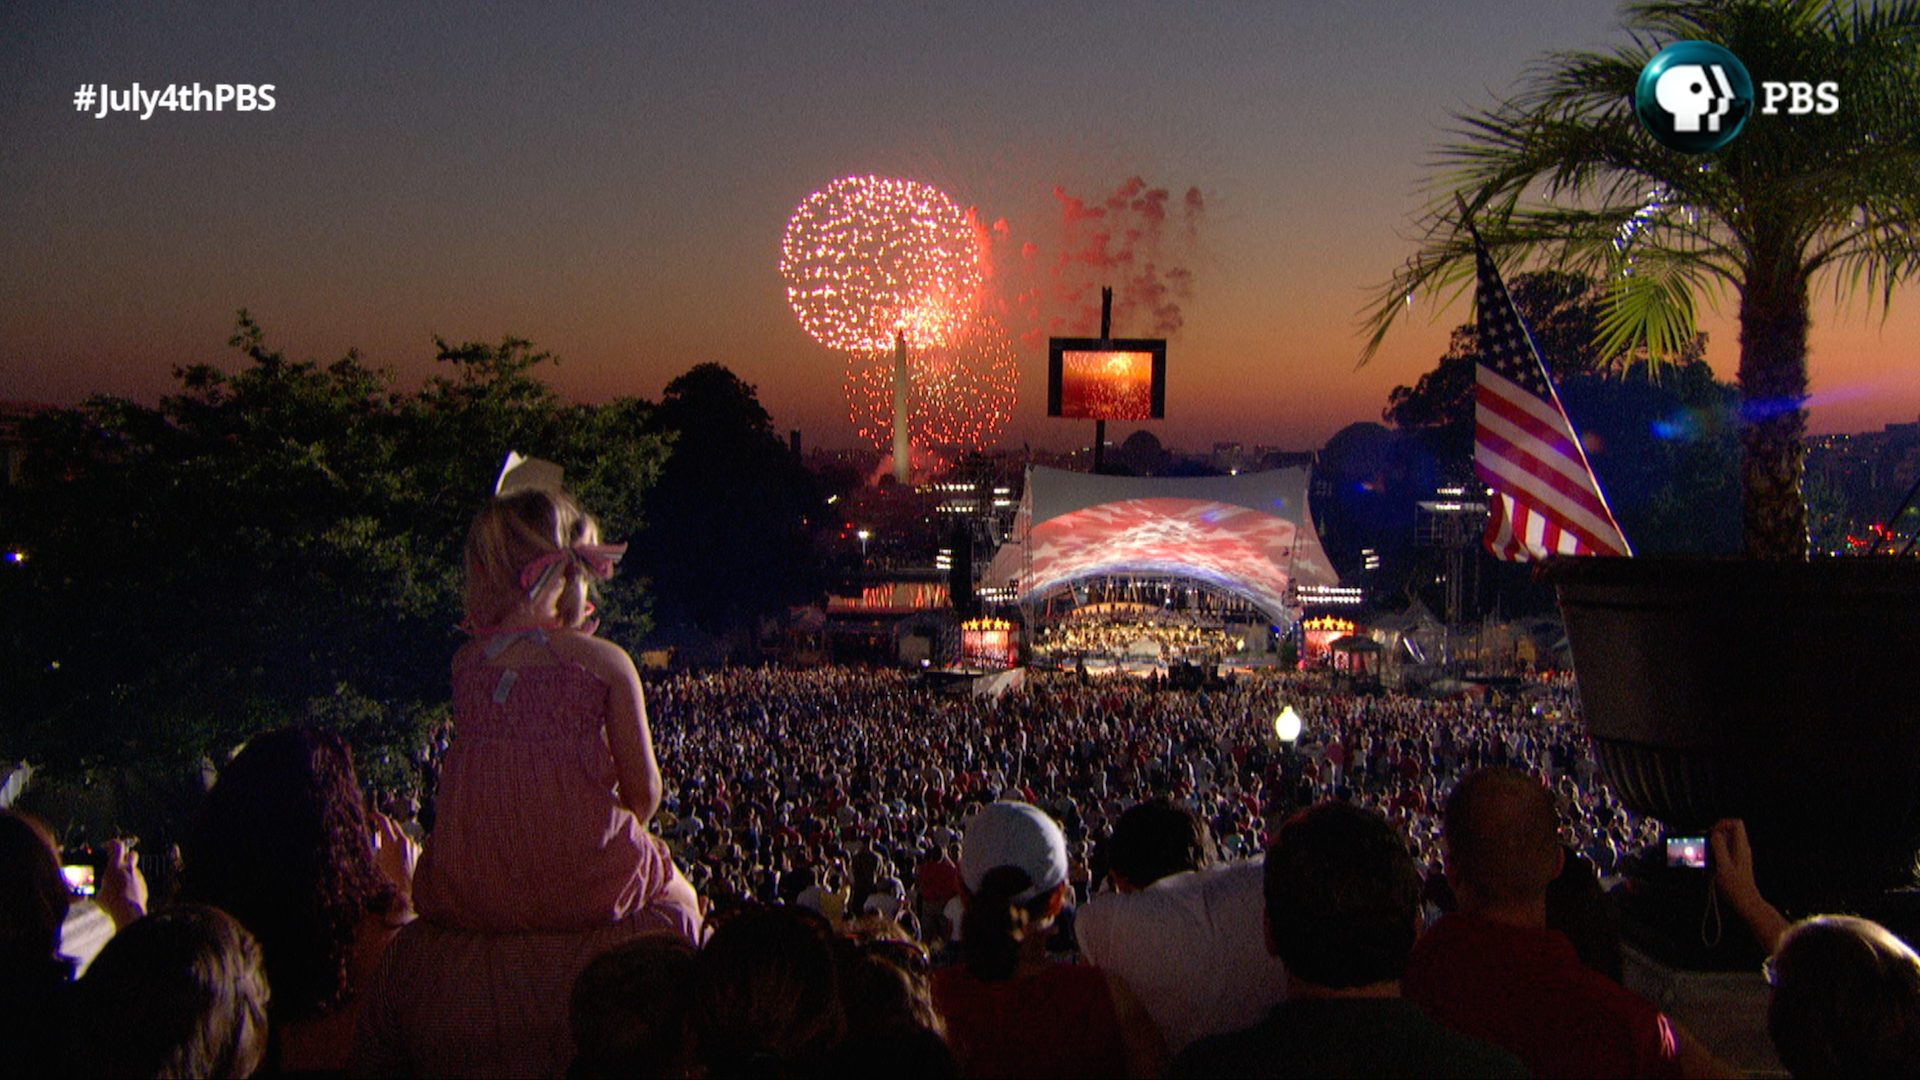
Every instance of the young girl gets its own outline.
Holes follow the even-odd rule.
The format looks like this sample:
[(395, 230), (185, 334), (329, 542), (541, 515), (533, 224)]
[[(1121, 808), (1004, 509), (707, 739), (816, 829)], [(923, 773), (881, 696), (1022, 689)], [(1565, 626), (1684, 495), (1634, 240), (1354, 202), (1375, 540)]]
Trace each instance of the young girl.
[(572, 981), (595, 955), (634, 937), (667, 930), (697, 944), (702, 932), (697, 897), (647, 824), (660, 804), (662, 787), (637, 671), (622, 648), (593, 636), (591, 582), (609, 577), (625, 545), (602, 545), (595, 522), (564, 491), (532, 489), (493, 499), (476, 519), (465, 547), (467, 629), (475, 637), (453, 660), (454, 737), (441, 773), (437, 819), (415, 874), (414, 898), (419, 920), (394, 943), (371, 1016), (364, 1014), (355, 1063), (364, 1070), (432, 1075), (560, 1075), (571, 1056), (565, 1013)]
[(596, 523), (562, 490), (533, 490), (495, 499), (478, 515), (465, 548), (467, 628), (475, 638), (453, 658), (454, 735), (440, 785), (437, 826), (419, 866), (415, 900), (422, 917), (474, 931), (581, 930), (622, 924), (674, 930), (694, 941), (700, 928), (697, 902), (660, 841), (645, 830), (661, 801), (661, 782), (636, 669), (624, 649), (593, 636), (590, 581), (610, 577), (625, 545), (601, 545)]

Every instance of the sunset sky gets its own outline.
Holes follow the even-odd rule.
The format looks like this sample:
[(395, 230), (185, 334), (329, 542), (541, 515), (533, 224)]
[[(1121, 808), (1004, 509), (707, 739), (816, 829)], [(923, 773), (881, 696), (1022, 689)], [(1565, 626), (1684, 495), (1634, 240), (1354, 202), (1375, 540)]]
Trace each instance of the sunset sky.
[[(1349, 422), (1377, 418), (1390, 389), (1430, 368), (1469, 306), (1421, 310), (1362, 368), (1359, 311), (1406, 256), (1425, 165), (1455, 113), (1490, 104), (1545, 52), (1619, 42), (1614, 4), (1492, 0), (1415, 4), (1196, 3), (966, 4), (741, 2), (413, 5), (378, 3), (18, 3), (0, 12), (0, 399), (72, 403), (93, 392), (155, 398), (178, 363), (234, 360), (224, 345), (238, 308), (251, 309), (274, 343), (300, 358), (333, 359), (352, 346), (411, 386), (431, 372), (432, 334), (458, 341), (523, 336), (563, 357), (551, 380), (575, 398), (657, 397), (666, 382), (699, 361), (721, 361), (755, 386), (778, 425), (828, 447), (855, 443), (842, 390), (846, 360), (808, 337), (789, 309), (777, 263), (785, 221), (809, 193), (844, 175), (877, 174), (933, 183), (995, 226), (994, 280), (1018, 332), (1036, 333), (1063, 310), (1050, 295), (1013, 299), (1045, 263), (1088, 240), (1066, 230), (1071, 198), (1095, 206), (1136, 176), (1178, 206), (1154, 258), (1192, 283), (1169, 346), (1167, 420), (1145, 425), (1172, 446), (1227, 439), (1309, 449)], [(1859, 301), (1839, 312), (1821, 292), (1813, 342), (1815, 431), (1859, 430), (1920, 417), (1920, 290), (1907, 288), (1886, 320)], [(81, 84), (126, 86), (273, 84), (273, 111), (84, 115), (73, 104)], [(1064, 446), (1087, 438), (1086, 423), (1043, 419), (1045, 344), (1021, 343), (1019, 402), (1004, 442)], [(1716, 315), (1708, 358), (1730, 376), (1737, 335)], [(1113, 329), (1145, 337), (1153, 314), (1135, 307)]]

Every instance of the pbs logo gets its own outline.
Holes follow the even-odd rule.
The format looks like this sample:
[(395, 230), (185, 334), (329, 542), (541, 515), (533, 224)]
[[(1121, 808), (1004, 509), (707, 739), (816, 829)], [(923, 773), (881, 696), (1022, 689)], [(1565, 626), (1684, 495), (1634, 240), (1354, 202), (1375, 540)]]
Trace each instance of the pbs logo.
[(1801, 81), (1785, 82), (1768, 81), (1762, 83), (1762, 115), (1804, 115), (1808, 114), (1831, 115), (1839, 111), (1838, 82), (1826, 81), (1814, 84)]
[(1755, 109), (1754, 85), (1744, 65), (1729, 50), (1709, 42), (1687, 41), (1673, 44), (1655, 56), (1641, 72), (1636, 93), (1636, 112), (1649, 133), (1664, 146), (1686, 153), (1706, 153), (1722, 148), (1738, 135)]
[[(1739, 133), (1756, 108), (1755, 86), (1744, 64), (1727, 49), (1707, 42), (1689, 41), (1674, 44), (1656, 55), (1643, 69), (1636, 88), (1636, 112), (1647, 131), (1664, 146), (1686, 153), (1705, 153), (1724, 147)], [(1838, 82), (1768, 81), (1760, 84), (1759, 112), (1763, 115), (1832, 115), (1840, 110)]]

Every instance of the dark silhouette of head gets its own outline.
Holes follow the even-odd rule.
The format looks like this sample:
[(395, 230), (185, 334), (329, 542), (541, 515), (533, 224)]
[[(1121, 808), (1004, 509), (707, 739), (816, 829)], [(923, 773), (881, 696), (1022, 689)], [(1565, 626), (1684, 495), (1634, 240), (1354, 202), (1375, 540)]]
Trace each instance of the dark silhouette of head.
[(1787, 932), (1769, 965), (1774, 988), (1768, 1012), (1768, 1030), (1781, 1060), (1795, 1077), (1907, 1077), (1920, 1075), (1920, 956), (1884, 927), (1868, 920), (1843, 916), (1823, 916), (1798, 923)]
[(823, 916), (804, 908), (781, 906), (742, 913), (722, 924), (699, 955), (695, 970), (694, 1021), (697, 1053), (712, 1077), (808, 1076), (821, 1071), (847, 1031), (847, 1024), (836, 972), (832, 929)]
[(695, 953), (691, 945), (676, 935), (656, 934), (615, 947), (595, 958), (575, 981), (570, 1000), (570, 1029), (577, 1052), (568, 1077), (579, 1080), (601, 1077), (665, 1077), (682, 1075), (688, 1061), (688, 1027), (692, 1006)]
[(1264, 884), (1270, 944), (1294, 980), (1334, 989), (1349, 989), (1398, 980), (1404, 972), (1416, 935), (1422, 882), (1400, 831), (1377, 813), (1332, 800), (1317, 804), (1285, 821), (1266, 855)]
[(75, 1076), (237, 1078), (251, 1075), (265, 1056), (268, 990), (259, 944), (237, 921), (217, 909), (198, 905), (178, 905), (139, 919), (110, 939), (77, 986), (72, 1034), (72, 1058)]
[(1111, 872), (1131, 888), (1144, 888), (1172, 874), (1203, 869), (1218, 860), (1213, 838), (1205, 821), (1192, 811), (1176, 807), (1167, 798), (1158, 798), (1132, 806), (1116, 822), (1110, 843)]

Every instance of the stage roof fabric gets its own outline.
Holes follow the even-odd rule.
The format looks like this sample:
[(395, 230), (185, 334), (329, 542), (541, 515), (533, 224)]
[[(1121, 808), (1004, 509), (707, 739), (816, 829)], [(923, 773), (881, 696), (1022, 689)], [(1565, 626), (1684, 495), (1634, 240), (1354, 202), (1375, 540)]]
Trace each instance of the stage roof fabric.
[(1263, 471), (1230, 476), (1168, 479), (1101, 476), (1032, 466), (1010, 541), (997, 552), (983, 584), (989, 587), (1012, 587), (1022, 601), (1092, 576), (1150, 572), (1192, 578), (1246, 599), (1278, 624), (1289, 620), (1285, 598), (1290, 584), (1338, 585), (1307, 510), (1308, 470), (1301, 468)]

